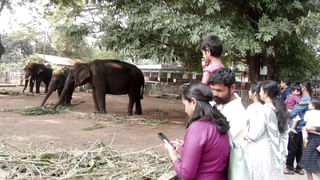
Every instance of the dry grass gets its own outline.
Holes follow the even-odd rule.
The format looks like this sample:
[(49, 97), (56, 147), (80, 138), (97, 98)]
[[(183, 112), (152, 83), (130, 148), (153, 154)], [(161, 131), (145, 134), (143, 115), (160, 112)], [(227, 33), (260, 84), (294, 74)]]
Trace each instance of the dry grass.
[(172, 167), (171, 162), (166, 155), (161, 155), (153, 150), (161, 148), (160, 145), (136, 152), (124, 153), (115, 150), (108, 146), (104, 145), (101, 141), (97, 140), (88, 150), (78, 150), (74, 149), (68, 150), (61, 150), (51, 151), (40, 149), (36, 149), (28, 147), (24, 149), (18, 149), (7, 144), (3, 144), (0, 149), (0, 165), (1, 169), (8, 173), (6, 178), (11, 179), (156, 179), (162, 175), (162, 174), (170, 171)]

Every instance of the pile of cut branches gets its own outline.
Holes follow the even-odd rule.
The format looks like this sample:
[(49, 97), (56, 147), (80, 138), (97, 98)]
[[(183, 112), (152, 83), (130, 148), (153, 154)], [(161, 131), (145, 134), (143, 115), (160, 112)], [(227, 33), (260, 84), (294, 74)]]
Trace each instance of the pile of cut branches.
[(126, 153), (122, 153), (104, 145), (101, 141), (97, 140), (88, 150), (60, 150), (56, 151), (40, 150), (36, 150), (29, 148), (22, 150), (4, 143), (0, 148), (0, 168), (7, 173), (7, 178), (10, 179), (22, 178), (31, 179), (87, 179), (156, 179), (172, 169), (172, 164), (166, 155), (161, 155), (153, 150), (161, 145), (136, 152)]
[(121, 116), (113, 114), (92, 114), (87, 118), (92, 119), (99, 121), (110, 121), (118, 123), (126, 123), (145, 124), (169, 124), (170, 122), (169, 120), (165, 119), (165, 120), (149, 118), (145, 117), (131, 116)]
[(23, 110), (21, 113), (24, 115), (41, 115), (50, 114), (54, 114), (67, 111), (71, 108), (73, 107), (69, 106), (59, 106), (55, 109), (53, 109), (54, 105), (52, 104), (53, 105), (39, 106), (31, 107)]

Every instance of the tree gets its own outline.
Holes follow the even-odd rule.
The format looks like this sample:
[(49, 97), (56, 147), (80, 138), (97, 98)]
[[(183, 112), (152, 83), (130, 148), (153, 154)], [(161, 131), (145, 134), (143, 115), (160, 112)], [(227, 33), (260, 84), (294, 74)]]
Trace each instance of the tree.
[[(1, 17), (1, 13), (4, 8), (4, 7), (8, 5), (7, 0), (1, 0), (0, 3), (0, 15)], [(1, 33), (0, 35), (0, 60), (2, 56), (5, 52), (5, 49), (1, 42)]]
[(2, 35), (3, 41), (6, 46), (6, 54), (4, 54), (3, 59), (4, 62), (17, 62), (22, 60), (20, 59), (23, 59), (29, 56), (33, 53), (33, 48), (31, 44), (32, 40), (24, 37), (24, 34), (26, 33), (20, 32), (14, 32), (16, 33), (8, 34), (4, 34)]
[[(19, 6), (23, 6), (30, 2), (32, 3), (35, 0), (26, 0), (28, 1), (22, 0), (18, 1), (6, 0), (0, 0), (0, 17), (1, 15), (1, 14), (5, 9), (12, 10), (15, 8), (13, 7)], [(4, 44), (3, 46), (1, 39), (1, 34), (0, 37), (0, 60), (2, 56), (6, 51), (5, 52), (5, 47), (6, 47), (11, 45)], [(6, 57), (12, 56), (10, 55)]]
[[(200, 70), (200, 60), (201, 56), (199, 46), (203, 38), (209, 34), (216, 34), (224, 40), (225, 55), (223, 59), (224, 62), (245, 63), (249, 65), (249, 80), (254, 81), (259, 78), (259, 68), (264, 65), (268, 66), (268, 79), (274, 79), (282, 75), (288, 75), (297, 70), (304, 72), (309, 69), (317, 70), (320, 62), (316, 59), (315, 46), (318, 42), (320, 13), (318, 1), (309, 1), (261, 0), (238, 1), (230, 0), (219, 1), (215, 0), (178, 0), (174, 1), (166, 0), (135, 1), (121, 0), (117, 1), (111, 0), (88, 2), (76, 1), (55, 0), (56, 5), (70, 6), (78, 16), (83, 12), (93, 13), (101, 19), (95, 20), (88, 26), (96, 25), (101, 33), (99, 37), (101, 46), (123, 53), (133, 58), (150, 58), (162, 62), (181, 61), (187, 70)], [(303, 63), (302, 67), (295, 67), (296, 62)], [(305, 73), (298, 76), (308, 78)], [(296, 51), (297, 46), (302, 48)]]

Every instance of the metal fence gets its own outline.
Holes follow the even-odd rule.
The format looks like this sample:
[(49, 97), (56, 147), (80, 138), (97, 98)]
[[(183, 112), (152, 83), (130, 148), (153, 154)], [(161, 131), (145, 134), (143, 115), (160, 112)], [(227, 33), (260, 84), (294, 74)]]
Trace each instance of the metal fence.
[(17, 85), (23, 85), (24, 83), (24, 73), (16, 72), (0, 72), (0, 84)]

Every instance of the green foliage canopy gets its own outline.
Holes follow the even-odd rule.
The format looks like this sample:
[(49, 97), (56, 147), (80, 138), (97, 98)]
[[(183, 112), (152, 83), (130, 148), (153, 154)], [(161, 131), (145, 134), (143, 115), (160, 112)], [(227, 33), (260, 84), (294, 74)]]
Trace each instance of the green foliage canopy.
[[(267, 65), (270, 73), (269, 78), (274, 78), (280, 75), (296, 76), (292, 72), (296, 72), (295, 62), (299, 62), (301, 72), (306, 72), (306, 69), (317, 69), (319, 65), (314, 46), (318, 44), (319, 22), (319, 1), (309, 1), (261, 0), (238, 1), (226, 0), (222, 1), (214, 0), (181, 0), (171, 1), (167, 0), (133, 1), (126, 0), (84, 1), (69, 1), (67, 5), (65, 0), (58, 0), (56, 4), (64, 6), (69, 6), (79, 15), (83, 12), (90, 12), (90, 16), (99, 17), (86, 25), (98, 28), (98, 36), (100, 46), (123, 53), (134, 59), (144, 58), (155, 59), (160, 62), (182, 61), (187, 70), (200, 70), (200, 60), (201, 56), (199, 46), (203, 38), (209, 34), (216, 34), (224, 40), (225, 55), (223, 59), (226, 64), (231, 61), (235, 63), (243, 62), (249, 64), (250, 78), (255, 81), (260, 65)], [(296, 78), (303, 75), (299, 73)], [(301, 46), (299, 50), (294, 49)]]

